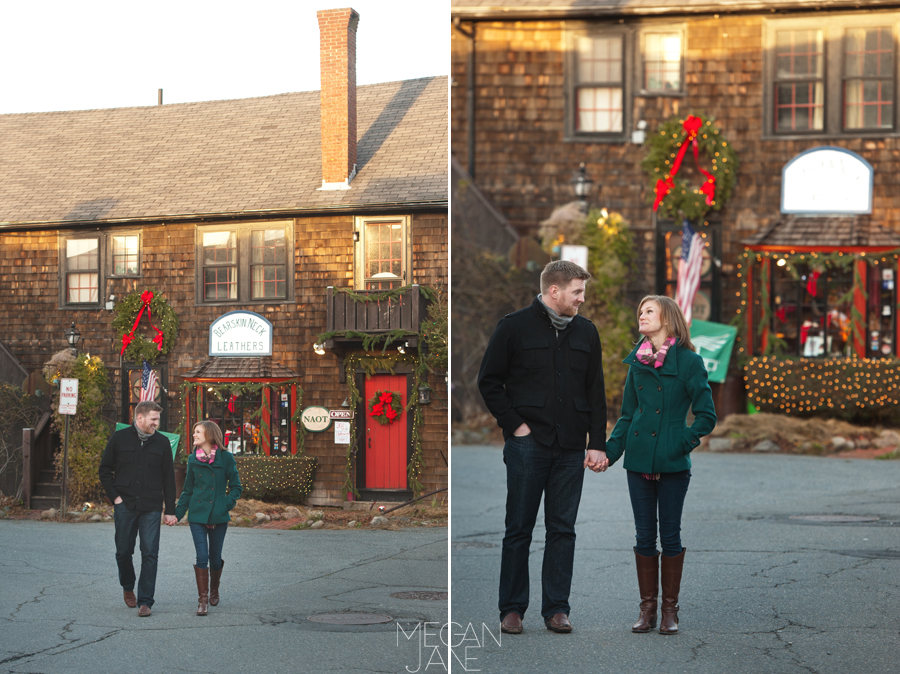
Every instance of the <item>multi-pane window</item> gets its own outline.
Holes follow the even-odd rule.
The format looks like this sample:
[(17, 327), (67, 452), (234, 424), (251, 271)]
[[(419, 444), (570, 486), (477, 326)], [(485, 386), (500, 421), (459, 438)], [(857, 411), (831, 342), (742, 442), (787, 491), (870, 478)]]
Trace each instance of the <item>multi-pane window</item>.
[(111, 238), (111, 274), (115, 276), (132, 276), (140, 274), (139, 245), (139, 234), (129, 234), (127, 235), (113, 235)]
[(100, 238), (78, 238), (65, 240), (65, 304), (78, 304), (97, 303), (99, 299), (99, 273), (100, 257), (99, 252)]
[(585, 133), (621, 133), (624, 128), (624, 38), (621, 34), (608, 36), (581, 36), (576, 39), (577, 79), (575, 94), (576, 107), (575, 114), (575, 131)]
[(382, 290), (398, 287), (402, 284), (402, 223), (398, 221), (386, 222), (366, 223), (365, 228), (366, 254), (365, 265), (366, 289), (373, 290)]
[(900, 28), (900, 13), (858, 14), (830, 17), (777, 18), (766, 22), (766, 86), (764, 90), (764, 107), (765, 127), (769, 133), (781, 135), (819, 135), (824, 136), (877, 135), (886, 131), (895, 133), (898, 127), (896, 97), (897, 62), (895, 36)]
[(682, 40), (680, 32), (649, 32), (644, 35), (643, 74), (643, 89), (648, 92), (661, 93), (676, 93), (682, 90), (681, 74), (682, 70)]
[(845, 36), (844, 71), (844, 128), (849, 129), (893, 129), (894, 63), (892, 32), (891, 27), (878, 27), (849, 29)]
[(203, 277), (203, 298), (208, 301), (237, 299), (238, 286), (237, 249), (236, 245), (237, 231), (212, 231), (202, 233)]
[(286, 294), (286, 241), (284, 229), (254, 231), (251, 234), (251, 259), (252, 295), (253, 299), (264, 298), (284, 298)]
[(409, 220), (407, 216), (385, 216), (369, 218), (357, 217), (355, 226), (360, 238), (355, 248), (355, 264), (354, 281), (356, 288), (363, 290), (386, 290), (403, 286), (410, 283), (408, 274), (410, 254)]
[(206, 226), (197, 229), (197, 251), (198, 263), (196, 287), (199, 302), (219, 303), (284, 301), (292, 299), (293, 257), (293, 228), (289, 220), (248, 225)]
[(824, 79), (824, 52), (823, 31), (819, 29), (776, 30), (775, 42), (775, 130), (781, 132), (798, 132), (821, 131), (824, 127), (825, 86)]

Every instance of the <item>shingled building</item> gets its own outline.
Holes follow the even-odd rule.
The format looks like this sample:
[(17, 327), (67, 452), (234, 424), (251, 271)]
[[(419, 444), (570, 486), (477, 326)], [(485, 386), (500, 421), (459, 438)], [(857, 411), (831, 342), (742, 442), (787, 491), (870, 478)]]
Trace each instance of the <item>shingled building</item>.
[[(419, 369), (422, 325), (431, 299), (446, 286), (448, 243), (447, 78), (439, 77), (356, 86), (355, 38), (359, 16), (351, 9), (318, 12), (322, 44), (322, 90), (256, 98), (120, 109), (0, 115), (0, 312), (5, 327), (2, 342), (28, 371), (34, 372), (65, 345), (62, 331), (74, 322), (82, 336), (80, 348), (100, 357), (113, 374), (116, 419), (128, 423), (140, 389), (141, 363), (125, 361), (111, 320), (121, 299), (149, 288), (166, 299), (181, 324), (173, 350), (156, 361), (165, 430), (171, 431), (204, 417), (218, 420), (236, 454), (291, 455), (302, 445), (319, 463), (310, 503), (335, 504), (349, 498), (406, 499), (412, 492), (406, 469), (413, 460), (424, 466), (417, 475), (424, 490), (446, 487), (446, 373)], [(406, 406), (417, 382), (432, 390), (435, 403), (420, 406), (421, 427), (409, 412), (383, 437), (365, 408), (377, 378), (379, 388), (397, 392)], [(230, 313), (269, 330), (259, 341), (218, 343), (210, 328)], [(370, 338), (390, 333), (402, 335), (408, 357), (392, 370), (367, 365), (366, 356), (383, 356), (383, 341)], [(354, 412), (355, 447), (329, 423), (300, 418), (306, 408)], [(341, 404), (351, 398), (347, 377), (360, 388), (357, 409)], [(240, 391), (223, 385), (263, 384)]]

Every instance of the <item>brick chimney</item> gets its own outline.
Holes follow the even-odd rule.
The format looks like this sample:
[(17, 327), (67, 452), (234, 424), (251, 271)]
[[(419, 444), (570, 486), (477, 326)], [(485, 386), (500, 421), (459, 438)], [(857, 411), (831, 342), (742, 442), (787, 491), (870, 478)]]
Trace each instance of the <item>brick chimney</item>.
[(320, 30), (321, 98), (322, 190), (333, 190), (348, 189), (356, 173), (357, 153), (356, 84), (356, 31), (360, 14), (350, 8), (317, 11)]

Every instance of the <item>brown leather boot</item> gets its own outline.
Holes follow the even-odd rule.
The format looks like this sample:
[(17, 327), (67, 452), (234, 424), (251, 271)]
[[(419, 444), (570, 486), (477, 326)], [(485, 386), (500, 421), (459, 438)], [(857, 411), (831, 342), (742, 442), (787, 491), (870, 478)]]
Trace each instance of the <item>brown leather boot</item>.
[(662, 597), (661, 616), (659, 633), (669, 635), (678, 634), (678, 600), (686, 548), (682, 548), (682, 552), (677, 557), (668, 557), (662, 554), (661, 571), (661, 581)]
[(194, 567), (197, 587), (199, 596), (197, 614), (199, 616), (206, 616), (208, 612), (209, 586), (209, 580), (210, 576), (208, 568), (200, 568), (195, 565)]
[(640, 605), (640, 613), (638, 621), (632, 627), (632, 632), (639, 633), (647, 633), (656, 626), (659, 588), (659, 553), (653, 556), (642, 556), (635, 550), (635, 559), (641, 600)]
[(216, 606), (219, 604), (219, 588), (220, 580), (224, 564), (224, 560), (221, 560), (222, 565), (217, 569), (210, 569), (209, 605)]

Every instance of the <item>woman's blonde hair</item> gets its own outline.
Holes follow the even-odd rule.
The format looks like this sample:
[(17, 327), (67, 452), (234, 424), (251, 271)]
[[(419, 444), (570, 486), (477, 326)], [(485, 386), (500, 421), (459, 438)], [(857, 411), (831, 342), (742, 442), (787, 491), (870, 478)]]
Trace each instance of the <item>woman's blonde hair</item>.
[(652, 301), (656, 302), (660, 309), (660, 315), (662, 326), (668, 336), (675, 336), (677, 344), (692, 351), (696, 350), (690, 339), (690, 331), (683, 313), (679, 305), (671, 297), (656, 295), (647, 295), (640, 301), (637, 311), (637, 316), (639, 321), (641, 310), (646, 302)]
[(224, 436), (219, 426), (214, 422), (207, 420), (196, 422), (192, 429), (192, 433), (199, 426), (203, 427), (206, 439), (220, 449), (225, 449)]

